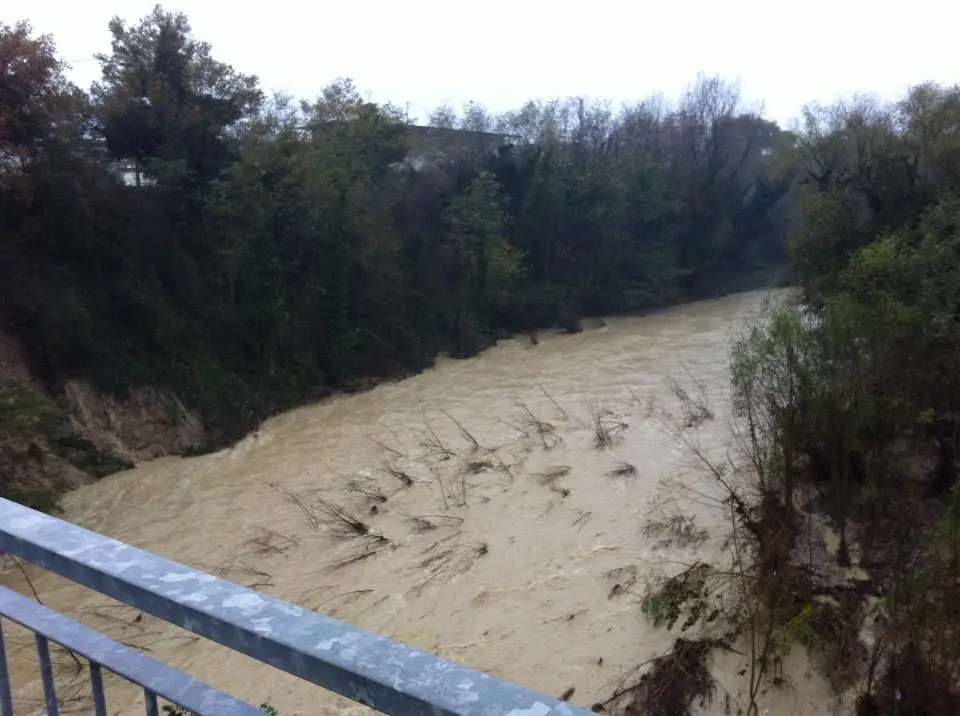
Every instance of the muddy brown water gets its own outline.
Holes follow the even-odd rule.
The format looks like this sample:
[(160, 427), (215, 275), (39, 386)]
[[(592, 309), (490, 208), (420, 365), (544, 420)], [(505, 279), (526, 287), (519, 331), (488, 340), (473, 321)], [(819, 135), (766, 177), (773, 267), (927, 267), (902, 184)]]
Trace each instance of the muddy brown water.
[[(709, 535), (705, 541), (679, 546), (646, 528), (672, 514), (677, 483), (710, 491), (705, 474), (671, 433), (670, 422), (680, 417), (670, 380), (703, 388), (714, 416), (696, 429), (703, 450), (721, 456), (729, 441), (728, 350), (731, 339), (759, 312), (768, 292), (753, 292), (683, 306), (642, 317), (623, 317), (591, 322), (582, 334), (511, 339), (469, 361), (441, 360), (434, 370), (360, 394), (340, 396), (277, 416), (236, 446), (203, 457), (158, 459), (66, 495), (67, 520), (556, 697), (573, 687), (572, 702), (587, 708), (608, 696), (624, 672), (668, 649), (676, 634), (652, 627), (639, 608), (648, 580), (696, 559), (719, 557), (725, 532), (722, 514), (695, 501), (682, 506)], [(245, 657), (209, 643), (54, 576), (29, 570), (44, 602), (152, 655), (253, 703), (270, 702), (283, 714), (358, 714), (368, 710)], [(828, 713), (818, 679), (800, 662), (792, 668), (790, 689), (769, 692), (759, 700), (771, 715)], [(41, 712), (42, 695), (29, 636), (16, 632), (7, 635), (16, 697), (28, 712)], [(714, 660), (721, 686), (707, 713), (736, 713), (742, 701), (735, 657)], [(55, 654), (65, 710), (89, 710), (85, 678), (65, 654)], [(389, 541), (339, 536), (322, 512), (321, 504), (341, 506)], [(143, 713), (138, 691), (116, 679), (107, 679), (110, 714)], [(613, 445), (597, 448), (594, 426), (598, 418)], [(27, 593), (23, 577), (8, 571), (1, 581)]]

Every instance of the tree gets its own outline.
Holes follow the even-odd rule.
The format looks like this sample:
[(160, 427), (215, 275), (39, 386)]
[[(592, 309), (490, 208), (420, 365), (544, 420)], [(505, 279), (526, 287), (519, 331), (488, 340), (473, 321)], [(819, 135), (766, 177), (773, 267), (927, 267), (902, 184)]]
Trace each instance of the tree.
[(442, 268), (446, 279), (450, 318), (457, 336), (455, 355), (471, 355), (481, 347), (481, 335), (488, 332), (511, 306), (513, 291), (521, 271), (521, 254), (506, 241), (500, 187), (489, 172), (482, 172), (452, 202), (443, 215), (450, 232), (441, 254)]
[[(136, 23), (111, 20), (112, 51), (99, 57), (102, 75), (87, 97), (66, 83), (49, 38), (34, 38), (24, 24), (3, 30), (0, 46), (0, 228), (0, 292), (4, 313), (51, 386), (65, 376), (82, 375), (113, 392), (146, 382), (170, 388), (202, 413), (215, 434), (237, 434), (256, 416), (355, 381), (423, 368), (442, 350), (469, 356), (505, 332), (559, 324), (575, 331), (581, 315), (661, 306), (703, 292), (726, 290), (776, 254), (770, 235), (791, 171), (773, 167), (753, 150), (777, 135), (777, 128), (732, 106), (724, 84), (704, 81), (695, 98), (673, 108), (657, 97), (618, 113), (610, 103), (583, 98), (532, 102), (500, 116), (475, 103), (434, 113), (432, 127), (412, 128), (399, 108), (370, 101), (348, 78), (335, 81), (309, 102), (287, 97), (264, 98), (255, 80), (214, 59), (210, 46), (194, 36), (186, 16), (157, 7)], [(437, 159), (418, 167), (404, 161), (417, 140)], [(140, 186), (125, 186), (115, 165), (134, 165)], [(514, 135), (501, 143), (493, 131)]]
[(70, 139), (80, 105), (77, 91), (65, 78), (63, 65), (56, 57), (56, 49), (52, 39), (45, 35), (34, 37), (30, 25), (24, 21), (12, 26), (0, 24), (0, 187), (8, 187), (41, 158), (44, 150), (51, 151)]
[(244, 75), (212, 58), (210, 46), (194, 38), (186, 15), (165, 11), (158, 5), (136, 25), (128, 27), (119, 17), (111, 20), (112, 48), (110, 55), (98, 55), (103, 79), (92, 87), (107, 149), (115, 159), (135, 161), (138, 175), (142, 166), (168, 185), (183, 183), (191, 187), (209, 180), (225, 167), (230, 157), (229, 130), (243, 120), (252, 116), (264, 99), (255, 77)]

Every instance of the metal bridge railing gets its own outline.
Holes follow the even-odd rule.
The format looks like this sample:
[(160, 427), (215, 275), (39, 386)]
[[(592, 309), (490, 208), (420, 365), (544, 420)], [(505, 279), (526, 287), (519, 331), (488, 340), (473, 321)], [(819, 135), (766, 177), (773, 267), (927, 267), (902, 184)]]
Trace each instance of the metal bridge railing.
[[(0, 615), (34, 632), (43, 686), (47, 716), (58, 716), (59, 710), (48, 643), (53, 641), (88, 660), (94, 716), (106, 716), (107, 712), (101, 669), (106, 669), (143, 688), (147, 714), (158, 714), (158, 696), (193, 713), (226, 715), (263, 716), (263, 712), (162, 663), (134, 649), (121, 644), (94, 630), (13, 591), (0, 586)], [(11, 686), (6, 669), (2, 632), (0, 627), (0, 703), (4, 716), (13, 713)]]
[[(0, 549), (168, 622), (382, 712), (410, 716), (589, 716), (588, 712), (553, 698), (452, 662), (270, 596), (202, 572), (0, 498)], [(5, 617), (35, 633), (48, 716), (59, 714), (48, 644), (50, 640), (88, 659), (95, 715), (106, 714), (101, 669), (106, 669), (144, 688), (147, 716), (158, 715), (158, 696), (200, 716), (252, 716), (260, 710), (12, 591), (0, 587), (0, 625)], [(0, 628), (0, 715), (13, 716), (10, 678)]]

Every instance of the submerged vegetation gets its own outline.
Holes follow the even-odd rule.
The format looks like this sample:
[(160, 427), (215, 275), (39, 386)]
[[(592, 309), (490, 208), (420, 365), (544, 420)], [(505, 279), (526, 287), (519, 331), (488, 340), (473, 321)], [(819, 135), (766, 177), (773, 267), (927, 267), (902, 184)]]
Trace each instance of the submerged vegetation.
[(655, 658), (628, 673), (610, 698), (593, 706), (595, 712), (621, 713), (627, 716), (683, 716), (688, 713), (691, 704), (708, 705), (713, 697), (714, 685), (707, 666), (709, 653), (720, 644), (704, 640), (690, 640), (679, 638), (667, 654)]

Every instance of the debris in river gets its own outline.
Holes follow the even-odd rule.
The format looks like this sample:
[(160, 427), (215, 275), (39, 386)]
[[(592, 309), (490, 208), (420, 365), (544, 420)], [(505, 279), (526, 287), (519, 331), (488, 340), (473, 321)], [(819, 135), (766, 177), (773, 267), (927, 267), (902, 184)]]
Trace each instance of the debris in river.
[(525, 432), (535, 433), (538, 437), (544, 449), (549, 449), (562, 440), (555, 433), (555, 426), (551, 423), (540, 419), (524, 401), (519, 396), (515, 396), (515, 400), (517, 404), (523, 411), (525, 415), (525, 419), (523, 424), (525, 427)]
[(467, 491), (466, 472), (461, 471), (446, 485), (439, 472), (435, 472), (435, 478), (440, 492), (443, 509), (446, 511), (450, 508), (451, 501), (456, 507), (465, 507), (467, 504)]
[(314, 529), (320, 528), (320, 520), (315, 509), (308, 498), (304, 498), (297, 495), (282, 488), (278, 488), (284, 495), (288, 499), (296, 506), (306, 519), (309, 525)]
[(478, 559), (488, 553), (488, 544), (481, 542), (460, 544), (423, 559), (417, 566), (425, 570), (427, 574), (421, 581), (414, 585), (414, 589), (418, 591), (422, 589), (429, 583), (438, 578), (448, 579), (469, 570)]
[(684, 547), (703, 543), (709, 536), (708, 530), (697, 527), (694, 515), (685, 515), (677, 511), (669, 513), (661, 513), (655, 516), (648, 517), (644, 524), (643, 531), (648, 538), (660, 538), (656, 547), (663, 548), (673, 546)]
[(415, 531), (421, 532), (436, 529), (438, 525), (436, 523), (425, 517), (417, 516), (409, 516), (408, 518), (413, 524)]
[(625, 430), (628, 426), (625, 422), (617, 419), (611, 411), (605, 409), (601, 409), (595, 402), (591, 408), (591, 426), (594, 436), (594, 446), (597, 448), (606, 448), (610, 447), (615, 443), (621, 432)]
[(339, 569), (354, 563), (362, 561), (377, 554), (381, 550), (378, 548), (373, 548), (354, 553), (333, 561), (326, 566), (330, 569)]
[(473, 451), (477, 451), (481, 449), (481, 447), (479, 443), (472, 433), (465, 428), (461, 422), (444, 410), (440, 411), (457, 427), (461, 435), (472, 445)]
[(371, 441), (380, 448), (381, 452), (385, 452), (390, 453), (397, 457), (407, 457), (407, 453), (401, 451), (389, 446), (382, 442), (371, 437)]
[(261, 569), (252, 566), (239, 560), (239, 555), (230, 558), (221, 563), (211, 570), (216, 576), (239, 583), (252, 589), (261, 589), (273, 586), (271, 574)]
[(670, 391), (680, 403), (682, 412), (682, 424), (684, 428), (689, 429), (697, 428), (703, 423), (714, 418), (713, 411), (709, 408), (704, 384), (693, 377), (689, 370), (684, 367), (689, 379), (693, 385), (696, 392), (693, 396), (676, 380), (671, 381)]
[(495, 470), (505, 476), (512, 481), (514, 478), (513, 473), (511, 467), (507, 464), (500, 458), (496, 457), (496, 461), (493, 466)]
[(594, 443), (596, 448), (610, 447), (613, 443), (613, 439), (607, 422), (598, 405), (594, 405), (591, 410), (592, 422), (592, 429), (594, 433)]
[(605, 473), (603, 474), (607, 477), (634, 477), (637, 473), (637, 469), (634, 465), (622, 461), (615, 464), (613, 468)]
[(382, 488), (376, 480), (369, 477), (360, 476), (349, 478), (347, 484), (347, 491), (373, 503), (384, 503), (388, 501), (387, 497), (384, 493)]
[(547, 398), (556, 408), (559, 412), (563, 420), (568, 420), (568, 414), (559, 404), (553, 397), (542, 385), (537, 385)]
[(488, 420), (505, 426), (515, 431), (525, 438), (529, 437), (529, 431), (519, 425), (498, 417), (487, 415), (482, 413), (478, 413), (483, 417)]
[(608, 572), (606, 576), (612, 584), (610, 591), (608, 594), (608, 599), (621, 595), (629, 591), (635, 585), (638, 580), (638, 571), (636, 567), (632, 565), (613, 569)]
[(578, 611), (550, 619), (544, 620), (540, 623), (545, 624), (552, 623), (560, 621), (570, 623), (577, 617), (587, 613), (588, 609), (580, 609)]
[(571, 524), (571, 526), (582, 526), (592, 516), (592, 512), (588, 511), (580, 511), (578, 516)]
[(257, 531), (256, 535), (248, 540), (245, 544), (252, 548), (252, 553), (259, 555), (283, 555), (290, 549), (297, 546), (299, 544), (297, 540), (270, 529), (261, 527)]
[(425, 429), (420, 431), (423, 435), (421, 446), (425, 448), (427, 452), (424, 458), (430, 461), (444, 461), (448, 460), (456, 455), (455, 451), (448, 448), (441, 440), (426, 417), (424, 412), (424, 419)]
[(608, 712), (613, 711), (629, 716), (689, 716), (692, 707), (698, 700), (700, 707), (708, 705), (712, 698), (715, 686), (706, 664), (707, 656), (715, 648), (724, 646), (720, 641), (708, 639), (690, 640), (680, 638), (675, 641), (671, 651), (631, 670), (620, 680), (620, 685), (608, 700), (592, 705), (593, 712)]
[(493, 462), (488, 460), (474, 460), (461, 463), (460, 470), (466, 474), (475, 475), (493, 468), (494, 466)]
[(369, 539), (375, 542), (386, 543), (390, 541), (383, 535), (374, 531), (365, 523), (340, 506), (318, 499), (316, 503), (316, 512), (319, 522), (327, 527), (330, 534), (341, 539), (349, 539), (358, 538)]
[(412, 486), (415, 482), (414, 478), (406, 472), (392, 464), (388, 460), (384, 459), (381, 464), (380, 469), (384, 473), (393, 477), (400, 481), (404, 486)]
[(415, 530), (419, 532), (429, 531), (442, 527), (451, 527), (458, 526), (463, 522), (463, 518), (444, 514), (434, 515), (408, 515), (407, 519), (412, 522)]
[(328, 598), (323, 601), (318, 603), (317, 607), (324, 606), (336, 600), (354, 601), (360, 597), (372, 593), (373, 589), (366, 589), (354, 590), (338, 594)]
[(704, 615), (709, 622), (715, 620), (719, 614), (714, 610), (707, 612), (707, 579), (714, 571), (711, 566), (703, 562), (696, 562), (676, 575), (661, 580), (650, 586), (641, 606), (642, 611), (648, 616), (655, 626), (662, 626), (671, 630), (683, 612), (687, 611), (687, 617), (681, 627), (681, 631), (686, 631)]
[(542, 485), (549, 485), (561, 478), (566, 476), (571, 472), (571, 468), (568, 466), (552, 466), (537, 475)]

